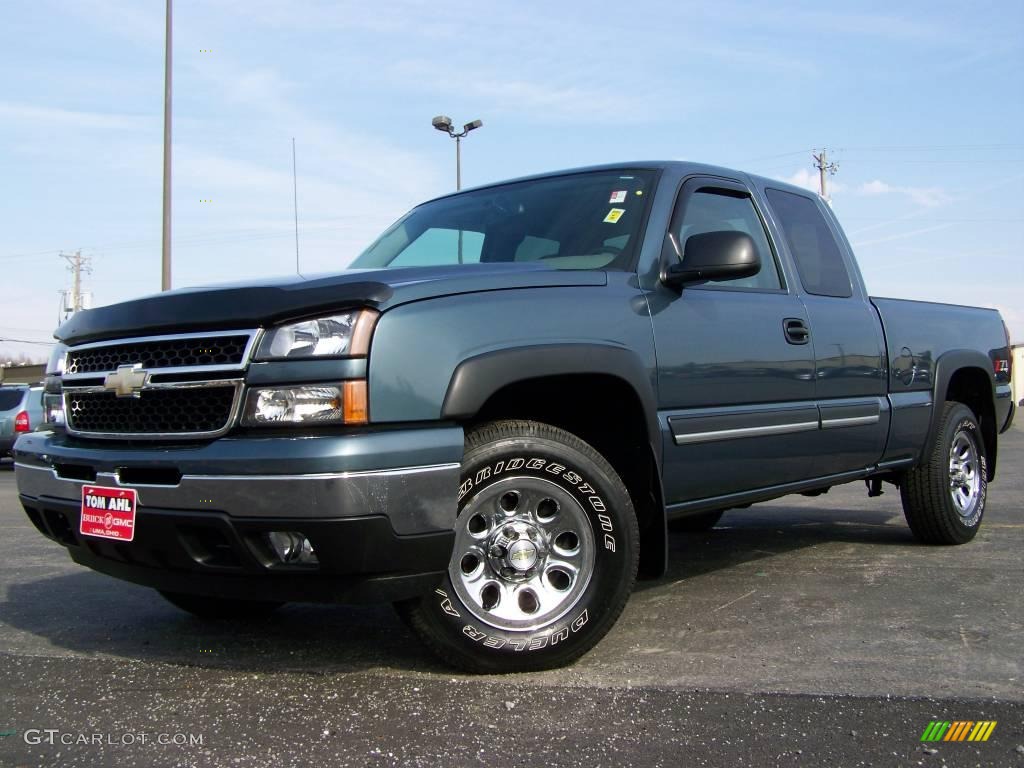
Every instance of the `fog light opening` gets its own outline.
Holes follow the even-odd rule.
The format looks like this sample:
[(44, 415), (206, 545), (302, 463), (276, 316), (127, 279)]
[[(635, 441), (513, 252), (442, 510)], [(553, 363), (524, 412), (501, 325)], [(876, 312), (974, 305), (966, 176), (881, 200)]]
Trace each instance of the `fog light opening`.
[(265, 534), (267, 542), (275, 555), (282, 564), (297, 565), (318, 564), (318, 558), (309, 540), (302, 533), (291, 531), (272, 531)]

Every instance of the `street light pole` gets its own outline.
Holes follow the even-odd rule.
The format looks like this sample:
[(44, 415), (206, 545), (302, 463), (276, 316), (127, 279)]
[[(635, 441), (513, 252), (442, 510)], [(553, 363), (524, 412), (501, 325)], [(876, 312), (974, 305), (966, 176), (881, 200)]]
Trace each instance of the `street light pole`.
[(432, 125), (435, 129), (445, 132), (456, 141), (456, 161), (457, 183), (457, 190), (461, 190), (461, 139), (465, 137), (469, 132), (482, 126), (482, 121), (478, 119), (464, 125), (462, 132), (455, 132), (451, 118), (442, 115), (433, 118)]
[(457, 161), (456, 165), (457, 171), (457, 191), (461, 189), (461, 136), (457, 135), (455, 136), (456, 146), (456, 157)]
[(171, 290), (171, 194), (172, 84), (172, 0), (166, 0), (164, 111), (163, 162), (163, 203), (161, 281), (161, 291)]

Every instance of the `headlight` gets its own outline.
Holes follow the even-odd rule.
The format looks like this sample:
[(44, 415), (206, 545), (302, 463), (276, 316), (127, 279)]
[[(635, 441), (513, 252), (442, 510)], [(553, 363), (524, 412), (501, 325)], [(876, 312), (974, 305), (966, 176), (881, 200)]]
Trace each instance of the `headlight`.
[(335, 384), (307, 385), (251, 389), (248, 394), (243, 420), (244, 426), (270, 426), (304, 424), (365, 424), (368, 419), (366, 403), (366, 381), (356, 380)]
[(47, 364), (46, 371), (46, 375), (62, 375), (64, 371), (66, 355), (68, 348), (65, 344), (58, 343), (54, 348)]
[(367, 355), (371, 335), (379, 313), (373, 310), (358, 310), (279, 326), (268, 331), (260, 344), (256, 358), (260, 360), (333, 357), (355, 357)]

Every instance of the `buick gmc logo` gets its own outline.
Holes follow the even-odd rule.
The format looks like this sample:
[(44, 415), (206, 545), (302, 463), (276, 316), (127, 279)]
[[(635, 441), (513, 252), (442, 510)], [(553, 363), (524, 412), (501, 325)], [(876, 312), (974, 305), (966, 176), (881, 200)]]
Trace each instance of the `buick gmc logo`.
[(141, 391), (149, 379), (149, 372), (141, 368), (141, 364), (118, 366), (116, 372), (108, 374), (104, 381), (104, 388), (115, 393), (117, 397), (139, 397)]

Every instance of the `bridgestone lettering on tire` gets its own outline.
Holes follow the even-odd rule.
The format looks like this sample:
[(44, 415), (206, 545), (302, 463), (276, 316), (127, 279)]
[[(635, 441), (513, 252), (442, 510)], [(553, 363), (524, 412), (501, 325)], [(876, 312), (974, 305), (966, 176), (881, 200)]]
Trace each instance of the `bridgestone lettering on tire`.
[(450, 663), (472, 672), (507, 672), (545, 669), (563, 665), (579, 657), (597, 643), (617, 620), (633, 587), (639, 556), (637, 522), (627, 490), (611, 466), (593, 448), (566, 431), (544, 424), (526, 421), (501, 421), (484, 425), (467, 434), (456, 521), (456, 541), (447, 577), (434, 593), (396, 606), (403, 618), (434, 652)]
[(983, 518), (987, 493), (987, 461), (983, 439), (976, 416), (966, 405), (956, 402), (945, 402), (943, 406), (940, 422), (933, 445), (928, 447), (925, 458), (921, 465), (908, 472), (901, 485), (901, 496), (906, 519), (915, 536), (922, 542), (932, 544), (963, 544), (974, 538)]

